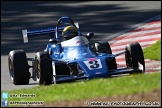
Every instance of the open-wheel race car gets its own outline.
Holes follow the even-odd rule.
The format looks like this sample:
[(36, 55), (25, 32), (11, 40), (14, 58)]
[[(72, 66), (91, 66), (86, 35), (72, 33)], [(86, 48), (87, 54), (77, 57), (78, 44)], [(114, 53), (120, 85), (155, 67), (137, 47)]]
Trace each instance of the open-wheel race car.
[[(29, 83), (29, 79), (32, 78), (33, 80), (38, 82), (38, 84), (42, 85), (72, 81), (86, 79), (101, 78), (105, 78), (113, 75), (129, 73), (145, 73), (145, 65), (143, 52), (141, 47), (138, 42), (131, 43), (125, 46), (125, 50), (119, 53), (114, 55), (111, 50), (109, 43), (106, 41), (100, 41), (94, 42), (90, 44), (90, 40), (94, 35), (94, 33), (90, 32), (86, 35), (82, 35), (78, 23), (74, 23), (74, 22), (69, 16), (64, 16), (59, 19), (55, 28), (51, 28), (38, 30), (22, 30), (24, 42), (28, 42), (28, 38), (34, 37), (39, 34), (52, 34), (48, 44), (44, 51), (40, 52), (37, 52), (33, 58), (27, 58), (26, 54), (23, 49), (17, 50), (13, 50), (9, 52), (8, 63), (10, 76), (13, 84), (18, 85), (24, 85)], [(115, 57), (122, 55), (120, 54), (125, 54), (126, 68), (117, 68), (117, 65)], [(28, 72), (30, 68), (32, 68), (32, 72)], [(28, 63), (28, 61), (32, 62), (30, 66)]]

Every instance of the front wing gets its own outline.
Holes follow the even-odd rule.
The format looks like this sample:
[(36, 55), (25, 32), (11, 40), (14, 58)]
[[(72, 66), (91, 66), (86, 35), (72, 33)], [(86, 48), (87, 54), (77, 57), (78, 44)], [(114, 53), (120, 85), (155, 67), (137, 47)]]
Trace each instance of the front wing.
[[(79, 80), (86, 79), (88, 79), (86, 80), (91, 79), (86, 75), (85, 74), (81, 76), (75, 76), (71, 75), (67, 76), (61, 76), (57, 75), (59, 76), (54, 76), (55, 78), (55, 83), (67, 82)], [(109, 72), (108, 76), (106, 76), (103, 78), (108, 77), (115, 75), (126, 74), (131, 73), (142, 72), (142, 70), (138, 69), (120, 68), (121, 69), (116, 69), (109, 71)]]

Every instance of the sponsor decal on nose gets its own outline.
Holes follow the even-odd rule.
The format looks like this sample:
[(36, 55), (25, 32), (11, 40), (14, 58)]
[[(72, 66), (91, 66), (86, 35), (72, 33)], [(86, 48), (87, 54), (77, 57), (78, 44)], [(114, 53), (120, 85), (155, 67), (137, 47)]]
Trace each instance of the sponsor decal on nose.
[(97, 60), (96, 58), (89, 58), (88, 61), (92, 61)]

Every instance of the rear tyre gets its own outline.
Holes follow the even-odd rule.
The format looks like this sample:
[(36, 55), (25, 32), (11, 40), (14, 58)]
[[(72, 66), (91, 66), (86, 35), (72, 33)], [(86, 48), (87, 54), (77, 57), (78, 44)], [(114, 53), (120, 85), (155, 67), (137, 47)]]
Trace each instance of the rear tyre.
[[(99, 42), (95, 42), (93, 47), (94, 47), (95, 52), (99, 52), (108, 54), (112, 54), (112, 51), (110, 46), (108, 42), (106, 41), (97, 41)], [(113, 58), (107, 59), (107, 63), (109, 70), (116, 69), (117, 69), (117, 66), (115, 57)]]
[(109, 43), (106, 41), (97, 41), (99, 42), (95, 42), (94, 45), (95, 51), (98, 52), (110, 54), (112, 54), (112, 53)]
[(143, 69), (142, 67), (143, 72), (137, 72), (140, 73), (144, 73), (145, 71), (145, 65), (143, 52), (141, 47), (139, 43), (137, 42), (133, 42), (135, 43), (128, 44), (125, 49), (126, 50), (125, 55), (126, 66), (129, 68), (138, 69), (139, 67), (139, 62), (142, 66), (143, 64)]
[(52, 70), (52, 61), (48, 53), (46, 52), (40, 52), (36, 53), (35, 59), (35, 63), (34, 66), (35, 64), (35, 69), (37, 81), (39, 84), (40, 85), (49, 85), (53, 83)]
[(16, 85), (24, 85), (29, 83), (30, 75), (29, 68), (26, 55), (24, 51), (20, 49), (21, 50), (14, 50), (9, 53), (8, 60), (9, 71), (12, 83)]

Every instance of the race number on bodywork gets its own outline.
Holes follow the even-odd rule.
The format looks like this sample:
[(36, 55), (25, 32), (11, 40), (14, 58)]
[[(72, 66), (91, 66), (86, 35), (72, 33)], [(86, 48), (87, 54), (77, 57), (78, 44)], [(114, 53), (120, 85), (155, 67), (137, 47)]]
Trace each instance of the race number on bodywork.
[(84, 61), (83, 61), (89, 69), (89, 70), (98, 69), (102, 68), (102, 65), (100, 59), (95, 59), (97, 60)]

